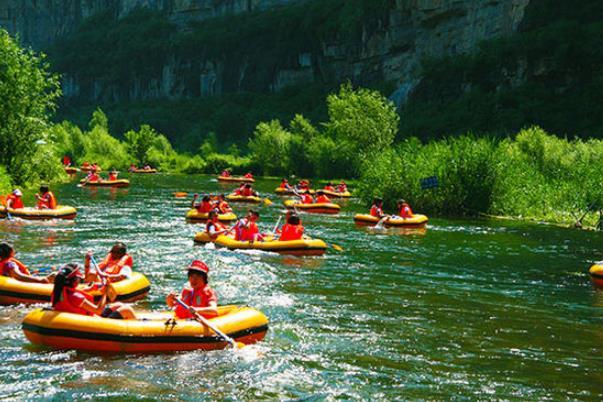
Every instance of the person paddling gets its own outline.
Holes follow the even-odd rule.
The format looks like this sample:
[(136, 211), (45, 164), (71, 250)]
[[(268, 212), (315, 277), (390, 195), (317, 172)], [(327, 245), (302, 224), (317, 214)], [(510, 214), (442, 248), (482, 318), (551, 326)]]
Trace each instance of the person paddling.
[(206, 231), (212, 240), (214, 240), (220, 235), (228, 233), (231, 230), (227, 226), (223, 225), (218, 219), (218, 214), (215, 210), (208, 213), (208, 220), (206, 224)]
[(38, 283), (51, 283), (54, 279), (55, 274), (53, 273), (47, 276), (37, 277), (32, 275), (27, 266), (15, 258), (16, 253), (14, 249), (10, 244), (4, 242), (0, 244), (0, 276), (10, 277), (23, 282)]
[(331, 182), (329, 182), (324, 188), (324, 190), (332, 192), (335, 192), (336, 191), (334, 186), (333, 186)]
[(52, 308), (57, 311), (90, 316), (98, 316), (106, 318), (119, 319), (136, 319), (135, 313), (129, 305), (121, 303), (114, 303), (106, 306), (108, 284), (103, 285), (101, 289), (102, 295), (100, 302), (95, 305), (93, 296), (88, 292), (94, 288), (78, 289), (78, 285), (83, 281), (84, 277), (79, 268), (78, 264), (70, 263), (63, 266), (59, 271), (55, 279), (53, 291), (51, 297)]
[(347, 185), (344, 180), (341, 180), (337, 187), (337, 192), (342, 193), (348, 192), (347, 191)]
[(258, 212), (254, 210), (250, 209), (246, 217), (238, 221), (236, 225), (232, 228), (235, 230), (235, 240), (242, 241), (262, 241), (264, 237), (259, 231), (258, 227), (256, 223), (260, 216)]
[(289, 184), (287, 179), (285, 178), (283, 178), (279, 186), (280, 189), (289, 189), (292, 187)]
[(398, 201), (397, 206), (399, 212), (399, 216), (402, 218), (412, 218), (414, 215), (412, 210), (409, 205), (405, 200), (402, 199)]
[(192, 319), (195, 312), (209, 318), (218, 316), (218, 311), (217, 307), (218, 299), (216, 293), (208, 284), (208, 279), (209, 267), (203, 262), (199, 260), (194, 260), (187, 268), (188, 281), (190, 286), (185, 287), (182, 291), (180, 299), (189, 306), (188, 310), (176, 302), (177, 293), (171, 291), (166, 298), (166, 303), (169, 307), (174, 309), (175, 316), (180, 319)]
[[(118, 282), (130, 278), (132, 274), (133, 259), (127, 252), (127, 248), (125, 244), (121, 242), (116, 242), (102, 262), (99, 263), (97, 267), (102, 271), (101, 274), (111, 282)], [(101, 278), (95, 267), (91, 267), (91, 261), (93, 257), (93, 253), (89, 250), (85, 257), (85, 265), (84, 263), (85, 277), (87, 282), (99, 282)]]
[(11, 209), (20, 209), (24, 208), (24, 204), (22, 198), (22, 192), (18, 189), (14, 189), (12, 193), (8, 196), (6, 198), (6, 210)]
[(191, 203), (191, 208), (195, 208), (199, 213), (208, 213), (214, 210), (214, 206), (211, 201), (211, 197), (208, 195), (203, 196), (203, 197), (200, 203), (196, 204), (195, 203), (199, 196), (198, 194), (194, 194), (193, 199)]
[(323, 190), (319, 190), (315, 193), (317, 194), (316, 203), (331, 203), (331, 201), (325, 194)]
[(224, 169), (220, 175), (222, 177), (231, 177), (231, 175), (229, 169)]
[(370, 215), (372, 216), (380, 219), (385, 217), (382, 207), (383, 201), (381, 198), (376, 197), (374, 200), (370, 210)]
[(227, 202), (224, 194), (220, 194), (216, 203), (216, 207), (218, 211), (218, 213), (223, 214), (227, 214), (232, 212), (233, 211), (229, 204)]
[(108, 181), (116, 181), (118, 177), (118, 171), (117, 171), (114, 169), (113, 169), (109, 172)]
[(253, 196), (258, 197), (259, 195), (254, 189), (253, 191), (251, 184), (247, 183), (248, 184), (245, 184), (242, 190), (240, 195), (246, 197), (251, 197)]
[(36, 199), (38, 200), (37, 205), (37, 209), (56, 209), (57, 205), (56, 199), (53, 193), (49, 189), (48, 185), (42, 185), (39, 189), (40, 194), (35, 194)]

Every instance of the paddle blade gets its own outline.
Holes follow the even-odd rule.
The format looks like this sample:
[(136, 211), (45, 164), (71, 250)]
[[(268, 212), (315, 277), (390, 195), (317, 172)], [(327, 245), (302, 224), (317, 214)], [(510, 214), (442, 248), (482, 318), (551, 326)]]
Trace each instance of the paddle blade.
[(273, 203), (270, 199), (266, 198), (265, 200), (264, 198), (264, 204), (268, 206), (273, 204)]
[(240, 342), (236, 342), (235, 344), (237, 349), (241, 349), (245, 347), (246, 345), (244, 343)]
[(117, 298), (117, 292), (114, 288), (112, 284), (108, 283), (110, 284), (107, 284), (107, 298), (112, 302), (114, 302)]
[(336, 250), (341, 252), (345, 250), (344, 249), (338, 245), (334, 244), (332, 244), (332, 248)]

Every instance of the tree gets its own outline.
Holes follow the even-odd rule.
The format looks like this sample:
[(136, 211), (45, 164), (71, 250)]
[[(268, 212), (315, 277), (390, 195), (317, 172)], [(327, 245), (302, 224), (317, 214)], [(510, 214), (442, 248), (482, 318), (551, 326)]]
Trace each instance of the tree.
[(148, 152), (156, 141), (159, 135), (155, 130), (148, 125), (142, 125), (139, 131), (137, 132), (133, 130), (128, 131), (125, 135), (128, 150), (132, 156), (136, 159), (138, 163), (145, 164), (148, 162)]
[(328, 96), (327, 101), (329, 121), (324, 125), (327, 133), (338, 145), (340, 154), (346, 158), (352, 174), (358, 175), (362, 163), (372, 160), (377, 154), (390, 147), (397, 133), (399, 122), (399, 117), (394, 104), (377, 91), (360, 88), (355, 90), (349, 83), (341, 86), (339, 92)]
[(93, 113), (89, 125), (90, 130), (92, 130), (96, 127), (98, 127), (102, 128), (107, 132), (109, 132), (108, 121), (108, 119), (106, 115), (102, 110), (101, 108), (97, 108)]
[(49, 126), (50, 115), (56, 108), (55, 101), (61, 95), (58, 76), (49, 72), (49, 67), (43, 54), (37, 55), (32, 51), (21, 48), (9, 35), (5, 30), (0, 30), (0, 165), (4, 165), (14, 182), (20, 184), (41, 179), (46, 179), (45, 172), (35, 169), (35, 157), (39, 147), (47, 140), (45, 133)]
[(270, 174), (284, 174), (290, 171), (289, 157), (291, 144), (291, 133), (284, 129), (278, 120), (273, 120), (269, 123), (263, 122), (259, 123), (254, 132), (254, 136), (249, 142), (249, 147), (251, 154), (251, 159), (257, 166), (261, 166), (265, 175)]

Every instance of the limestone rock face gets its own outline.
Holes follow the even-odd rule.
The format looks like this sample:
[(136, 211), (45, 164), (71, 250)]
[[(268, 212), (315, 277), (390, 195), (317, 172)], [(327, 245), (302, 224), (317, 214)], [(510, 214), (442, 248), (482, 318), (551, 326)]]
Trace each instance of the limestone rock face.
[[(349, 80), (360, 85), (381, 81), (394, 81), (398, 86), (391, 99), (403, 104), (421, 79), (420, 66), (423, 59), (472, 52), (482, 40), (509, 35), (516, 31), (523, 20), (526, 8), (535, 0), (396, 0), (385, 14), (377, 21), (366, 22), (359, 39), (343, 40), (337, 37), (325, 38), (314, 50), (297, 53), (291, 49), (278, 57), (279, 62), (264, 69), (270, 74), (255, 73), (261, 60), (253, 60), (246, 56), (229, 54), (226, 48), (223, 55), (200, 60), (179, 58), (168, 54), (163, 65), (154, 66), (155, 77), (137, 78), (117, 84), (95, 79), (65, 76), (63, 82), (65, 96), (96, 103), (101, 100), (120, 101), (157, 98), (177, 99), (207, 96), (234, 91), (278, 91), (287, 86), (317, 83), (337, 83)], [(116, 17), (123, 17), (139, 6), (160, 11), (180, 27), (185, 27), (187, 22), (259, 11), (301, 3), (305, 0), (3, 0), (0, 3), (0, 25), (12, 33), (18, 33), (23, 42), (41, 50), (59, 37), (71, 33), (85, 17), (101, 12), (114, 12)]]

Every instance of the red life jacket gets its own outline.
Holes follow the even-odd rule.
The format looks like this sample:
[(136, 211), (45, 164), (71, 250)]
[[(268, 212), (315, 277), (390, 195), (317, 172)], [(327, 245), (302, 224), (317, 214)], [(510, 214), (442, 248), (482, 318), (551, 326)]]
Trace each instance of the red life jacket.
[(254, 195), (253, 192), (254, 191), (250, 188), (245, 188), (241, 191), (241, 195), (246, 197), (250, 197)]
[(281, 182), (280, 186), (278, 186), (282, 189), (286, 189), (288, 187), (288, 183), (286, 182)]
[(329, 203), (331, 202), (329, 198), (328, 197), (324, 195), (317, 196), (316, 203)]
[(250, 173), (248, 173), (243, 176), (246, 178), (253, 178), (253, 175)]
[(335, 188), (332, 186), (327, 185), (327, 186), (324, 187), (324, 190), (328, 191), (335, 192)]
[(219, 201), (218, 206), (219, 211), (221, 214), (225, 214), (231, 212), (232, 210), (229, 205), (226, 201)]
[(0, 276), (5, 276), (10, 277), (10, 274), (9, 263), (13, 263), (17, 265), (19, 267), (20, 271), (27, 275), (30, 275), (30, 272), (26, 266), (18, 260), (14, 258), (7, 258), (7, 259), (0, 261)]
[(105, 258), (98, 266), (101, 270), (107, 274), (112, 275), (118, 275), (121, 271), (124, 266), (133, 267), (133, 259), (128, 253), (119, 259), (113, 259), (110, 252)]
[(256, 224), (257, 223), (251, 222), (248, 228), (242, 227), (240, 228), (239, 237), (238, 241), (252, 241), (257, 233), (259, 233), (259, 230)]
[(56, 207), (56, 199), (54, 195), (51, 191), (48, 191), (48, 192), (42, 195), (41, 196), (42, 200), (38, 200), (37, 207), (40, 209), (55, 209)]
[(293, 225), (287, 223), (287, 224), (283, 225), (281, 235), (279, 239), (281, 241), (286, 241), (297, 240), (301, 239), (303, 235), (304, 229), (302, 225)]
[(199, 213), (208, 213), (214, 209), (211, 203), (206, 201), (202, 201), (201, 204), (196, 206), (196, 210), (197, 209)]
[(6, 203), (8, 204), (8, 202), (12, 200), (12, 202), (10, 208), (13, 209), (17, 209), (24, 208), (24, 205), (21, 197), (19, 197), (13, 194), (9, 194), (6, 199)]
[(110, 172), (108, 179), (109, 181), (113, 181), (117, 180), (117, 174), (111, 173)]
[(313, 197), (311, 195), (307, 194), (302, 194), (301, 197), (301, 203), (304, 204), (310, 204), (314, 203)]
[[(203, 288), (194, 289), (192, 288), (184, 288), (181, 295), (181, 298), (184, 303), (192, 307), (208, 307), (212, 301), (217, 303), (217, 297), (213, 289), (206, 284)], [(177, 318), (183, 319), (192, 318), (192, 314), (186, 309), (179, 304), (176, 307), (175, 314)]]
[(407, 204), (403, 204), (401, 208), (399, 213), (400, 217), (406, 218), (410, 218), (414, 216), (412, 211), (409, 205)]
[(373, 205), (370, 210), (370, 215), (375, 217), (380, 218), (383, 216), (383, 212), (381, 208), (376, 205)]
[[(82, 292), (76, 289), (64, 287), (61, 294), (61, 298), (54, 306), (54, 310), (58, 311), (84, 315), (92, 316), (93, 314), (87, 311), (80, 306), (73, 303), (74, 299), (80, 301), (83, 299), (93, 303), (93, 297), (85, 292)], [(54, 303), (54, 299), (51, 295), (51, 303)]]

